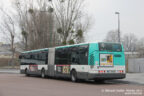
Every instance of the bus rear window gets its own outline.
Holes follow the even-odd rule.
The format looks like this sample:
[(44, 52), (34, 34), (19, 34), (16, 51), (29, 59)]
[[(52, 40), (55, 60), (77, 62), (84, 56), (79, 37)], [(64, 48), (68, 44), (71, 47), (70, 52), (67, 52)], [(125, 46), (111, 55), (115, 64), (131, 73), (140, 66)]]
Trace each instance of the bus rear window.
[(121, 44), (111, 43), (99, 43), (99, 50), (102, 51), (107, 51), (120, 52), (122, 51), (122, 47)]

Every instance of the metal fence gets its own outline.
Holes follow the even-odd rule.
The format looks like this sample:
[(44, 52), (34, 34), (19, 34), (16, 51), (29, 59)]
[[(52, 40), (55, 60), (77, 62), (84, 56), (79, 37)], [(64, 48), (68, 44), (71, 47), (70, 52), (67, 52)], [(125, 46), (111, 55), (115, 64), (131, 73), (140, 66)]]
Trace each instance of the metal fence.
[(133, 59), (128, 59), (128, 72), (137, 73), (144, 73), (144, 58), (131, 58)]

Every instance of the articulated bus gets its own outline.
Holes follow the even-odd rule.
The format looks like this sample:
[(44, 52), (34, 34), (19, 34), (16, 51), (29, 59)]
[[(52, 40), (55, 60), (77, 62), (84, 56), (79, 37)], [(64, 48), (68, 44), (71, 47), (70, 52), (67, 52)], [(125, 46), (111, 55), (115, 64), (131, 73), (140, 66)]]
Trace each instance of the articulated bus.
[(52, 48), (39, 49), (37, 50), (28, 51), (21, 53), (20, 57), (21, 67), (20, 65), (20, 70), (22, 74), (26, 74), (26, 76), (33, 75), (39, 75), (43, 78), (47, 76), (50, 77), (56, 77), (69, 78), (74, 82), (81, 79), (86, 80), (98, 80), (117, 79), (121, 79), (125, 78), (126, 74), (125, 67), (125, 59), (124, 50), (122, 44), (116, 43), (107, 43), (102, 42), (98, 43), (94, 43), (80, 44), (75, 45), (63, 46)]

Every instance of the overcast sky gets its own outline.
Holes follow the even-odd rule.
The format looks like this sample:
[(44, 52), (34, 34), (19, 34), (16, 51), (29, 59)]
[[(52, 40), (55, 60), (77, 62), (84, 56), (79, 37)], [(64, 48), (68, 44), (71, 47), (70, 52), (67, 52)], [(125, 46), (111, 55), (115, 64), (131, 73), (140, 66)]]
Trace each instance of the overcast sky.
[[(112, 30), (116, 30), (117, 28), (117, 15), (115, 15), (116, 10), (117, 11), (120, 12), (121, 22), (121, 29), (122, 35), (126, 34), (127, 33), (134, 33), (139, 38), (144, 37), (144, 33), (143, 35), (144, 29), (144, 0), (87, 0), (86, 9), (87, 7), (88, 14), (92, 17), (93, 17), (92, 21), (93, 21), (92, 27), (91, 27), (89, 32), (87, 34), (87, 38), (86, 36), (87, 42), (89, 42), (102, 41), (105, 37), (108, 31)], [(0, 0), (0, 6), (3, 5), (7, 8), (11, 7), (10, 2), (11, 1), (13, 0)], [(1, 39), (1, 35), (0, 37)]]
[(88, 4), (90, 15), (91, 13), (94, 18), (95, 23), (94, 25), (91, 29), (90, 33), (88, 35), (88, 41), (94, 41), (98, 40), (99, 41), (103, 40), (108, 31), (112, 30), (116, 30), (117, 28), (117, 15), (115, 15), (115, 11), (116, 11), (120, 12), (121, 16), (121, 27), (122, 35), (125, 34), (129, 33), (133, 33), (137, 35), (138, 37), (139, 38), (144, 37), (144, 4), (144, 0), (89, 0), (89, 6)]

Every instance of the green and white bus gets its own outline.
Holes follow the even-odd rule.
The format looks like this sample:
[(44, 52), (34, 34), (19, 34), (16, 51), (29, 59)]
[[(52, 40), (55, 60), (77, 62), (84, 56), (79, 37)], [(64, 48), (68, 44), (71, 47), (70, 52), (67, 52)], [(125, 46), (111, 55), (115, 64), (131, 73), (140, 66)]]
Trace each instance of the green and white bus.
[(117, 79), (121, 79), (125, 78), (126, 74), (125, 67), (125, 59), (124, 50), (122, 44), (118, 43), (107, 43), (101, 42), (99, 43), (90, 43), (73, 45), (56, 47), (54, 48), (48, 48), (29, 51), (28, 51), (21, 53), (20, 58), (21, 65), (20, 66), (20, 70), (22, 74), (26, 74), (27, 76), (32, 75), (41, 75), (42, 78), (46, 77), (44, 76), (55, 77), (70, 78), (74, 82), (80, 79), (89, 80), (98, 80)]

